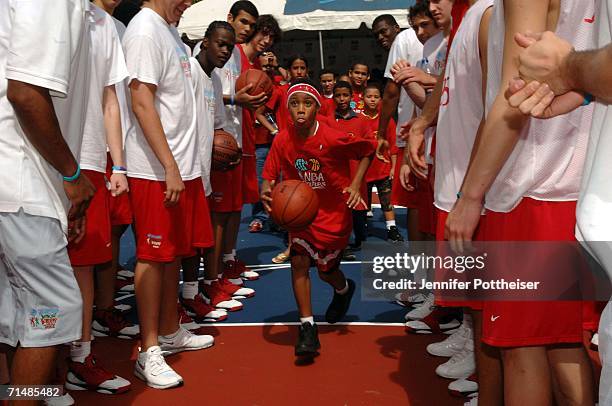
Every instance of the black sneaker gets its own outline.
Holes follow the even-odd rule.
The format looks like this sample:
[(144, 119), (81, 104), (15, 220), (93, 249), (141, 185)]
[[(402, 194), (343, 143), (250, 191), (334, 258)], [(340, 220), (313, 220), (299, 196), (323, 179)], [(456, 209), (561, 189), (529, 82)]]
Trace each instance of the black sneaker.
[(295, 356), (304, 356), (315, 355), (317, 351), (321, 347), (319, 342), (317, 325), (306, 322), (299, 326), (299, 336), (297, 344), (295, 346)]
[(334, 295), (332, 301), (329, 306), (327, 310), (325, 315), (325, 319), (328, 323), (333, 324), (343, 319), (347, 312), (349, 308), (351, 300), (355, 290), (355, 283), (352, 279), (347, 279), (348, 290), (343, 296), (334, 291)]
[(387, 234), (387, 238), (389, 241), (396, 242), (403, 242), (404, 240), (397, 227), (395, 226), (391, 226), (388, 231)]

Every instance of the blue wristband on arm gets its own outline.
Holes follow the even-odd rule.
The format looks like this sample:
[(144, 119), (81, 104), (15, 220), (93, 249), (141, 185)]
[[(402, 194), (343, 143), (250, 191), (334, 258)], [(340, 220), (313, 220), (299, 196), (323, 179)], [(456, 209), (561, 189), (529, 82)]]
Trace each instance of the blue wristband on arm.
[(63, 180), (67, 182), (73, 182), (77, 180), (80, 176), (81, 172), (80, 166), (78, 164), (77, 167), (75, 174), (69, 177), (65, 176), (63, 176)]
[(593, 100), (593, 95), (589, 93), (585, 93), (584, 98), (584, 102), (583, 100), (582, 106), (586, 106), (590, 104)]

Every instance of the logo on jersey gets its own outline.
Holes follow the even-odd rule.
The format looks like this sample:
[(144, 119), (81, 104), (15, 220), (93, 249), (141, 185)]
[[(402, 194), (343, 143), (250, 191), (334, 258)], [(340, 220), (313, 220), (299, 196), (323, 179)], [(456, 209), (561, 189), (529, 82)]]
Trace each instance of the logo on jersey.
[(29, 319), (31, 328), (35, 329), (44, 330), (54, 329), (59, 319), (59, 307), (52, 307), (50, 308), (34, 308), (31, 310)]
[(295, 167), (299, 173), (301, 180), (305, 182), (314, 189), (322, 189), (326, 188), (326, 182), (323, 173), (321, 173), (322, 166), (319, 160), (315, 158), (311, 158), (307, 159), (303, 158), (298, 158), (294, 163)]
[(147, 244), (156, 249), (160, 248), (162, 243), (162, 236), (160, 235), (154, 235), (149, 233), (146, 240)]
[(450, 100), (449, 83), (449, 76), (448, 76), (444, 78), (443, 85), (443, 89), (440, 102), (440, 106), (444, 107), (447, 106)]
[(191, 67), (190, 63), (189, 58), (184, 49), (180, 47), (177, 47), (176, 50), (179, 57), (180, 62), (185, 75), (185, 76), (190, 77), (191, 77)]

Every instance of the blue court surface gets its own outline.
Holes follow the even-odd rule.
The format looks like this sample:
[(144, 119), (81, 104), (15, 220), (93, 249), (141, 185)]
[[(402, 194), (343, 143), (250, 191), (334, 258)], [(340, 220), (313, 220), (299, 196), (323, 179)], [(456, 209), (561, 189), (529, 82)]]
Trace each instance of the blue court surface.
[[(222, 324), (243, 323), (295, 322), (299, 320), (291, 288), (290, 269), (288, 262), (282, 265), (272, 264), (271, 259), (284, 249), (283, 234), (266, 231), (258, 233), (248, 233), (248, 226), (250, 219), (250, 206), (245, 206), (239, 234), (237, 247), (238, 257), (254, 270), (260, 273), (260, 280), (248, 282), (247, 286), (257, 290), (254, 298), (244, 300), (244, 309), (238, 312), (232, 312)], [(358, 252), (356, 262), (343, 262), (341, 268), (347, 277), (353, 279), (358, 287), (345, 322), (402, 323), (405, 311), (399, 306), (388, 302), (360, 301), (361, 268), (360, 255)], [(311, 274), (312, 286), (312, 300), (315, 319), (320, 321), (333, 295), (331, 287), (320, 280), (314, 270)], [(374, 208), (374, 218), (369, 221), (368, 229), (369, 235), (368, 240), (384, 240), (386, 235), (385, 223), (380, 209)], [(128, 231), (123, 235), (121, 251), (121, 262), (128, 269), (133, 269), (135, 247), (132, 233)], [(405, 239), (406, 231), (403, 226), (406, 222), (406, 209), (396, 209), (397, 223)], [(133, 295), (120, 295), (121, 302), (134, 305)]]

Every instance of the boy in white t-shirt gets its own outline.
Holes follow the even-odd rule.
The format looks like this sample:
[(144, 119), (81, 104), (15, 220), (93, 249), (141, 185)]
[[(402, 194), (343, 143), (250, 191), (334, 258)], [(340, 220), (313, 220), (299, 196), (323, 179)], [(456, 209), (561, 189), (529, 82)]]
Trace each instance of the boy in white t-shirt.
[(177, 310), (180, 258), (193, 255), (197, 248), (207, 248), (213, 245), (211, 228), (201, 175), (202, 171), (198, 151), (195, 98), (192, 90), (190, 62), (174, 25), (179, 19), (189, 3), (168, 0), (149, 0), (131, 22), (123, 38), (123, 43), (130, 80), (133, 120), (137, 128), (126, 138), (126, 159), (131, 190), (130, 195), (137, 240), (137, 262), (135, 270), (136, 297), (138, 306), (142, 347), (135, 365), (135, 374), (152, 387), (162, 389), (182, 385), (183, 379), (167, 365), (161, 351), (168, 354), (210, 347), (213, 343), (212, 336), (196, 336), (179, 326)]
[[(225, 109), (223, 108), (221, 84), (217, 75), (212, 74), (215, 68), (221, 68), (226, 64), (232, 53), (235, 43), (235, 35), (233, 27), (225, 21), (215, 21), (209, 25), (202, 42), (199, 54), (194, 58), (190, 58), (193, 82), (198, 113), (198, 132), (200, 156), (202, 164), (202, 179), (207, 197), (211, 196), (212, 190), (210, 178), (213, 138), (215, 129), (222, 129), (226, 122)], [(209, 296), (208, 300), (199, 292), (198, 283), (198, 267), (201, 255), (182, 260), (184, 281), (182, 289), (182, 302), (188, 314), (195, 317), (195, 321), (218, 321), (227, 318), (227, 310), (236, 310), (242, 308), (242, 304), (231, 297), (249, 297), (254, 295), (254, 290), (231, 284), (227, 279), (215, 277), (212, 281), (208, 276), (204, 279), (205, 288), (212, 286), (218, 294), (210, 295), (210, 290), (207, 291)], [(212, 263), (214, 255), (213, 250), (207, 250), (207, 267)], [(210, 275), (210, 269), (206, 269), (206, 275)]]
[(55, 363), (58, 345), (80, 339), (82, 302), (66, 251), (67, 239), (74, 240), (83, 236), (82, 217), (95, 189), (86, 176), (81, 174), (78, 162), (85, 112), (89, 74), (89, 21), (87, 1), (19, 2), (5, 0), (0, 2), (0, 80), (0, 125), (2, 129), (2, 144), (0, 152), (0, 310), (3, 316), (0, 320), (0, 340), (3, 352), (12, 347), (10, 379), (12, 385), (47, 385)]
[[(90, 42), (91, 71), (90, 76), (86, 117), (80, 156), (80, 166), (96, 188), (96, 192), (86, 213), (87, 218), (85, 235), (80, 241), (68, 243), (68, 252), (81, 293), (84, 308), (81, 339), (71, 344), (66, 387), (73, 390), (84, 390), (91, 389), (103, 393), (115, 394), (127, 391), (130, 387), (130, 381), (109, 373), (98, 365), (91, 351), (92, 319), (94, 296), (94, 266), (108, 262), (112, 259), (110, 213), (109, 203), (111, 196), (120, 195), (128, 190), (128, 185), (123, 160), (123, 151), (120, 112), (115, 86), (126, 78), (128, 74), (120, 42), (112, 18), (97, 6), (91, 5), (93, 15)], [(114, 162), (118, 164), (109, 180), (105, 175), (107, 163), (107, 144)], [(137, 336), (138, 326), (126, 325), (116, 332), (127, 336)], [(99, 326), (108, 331), (108, 327)]]

